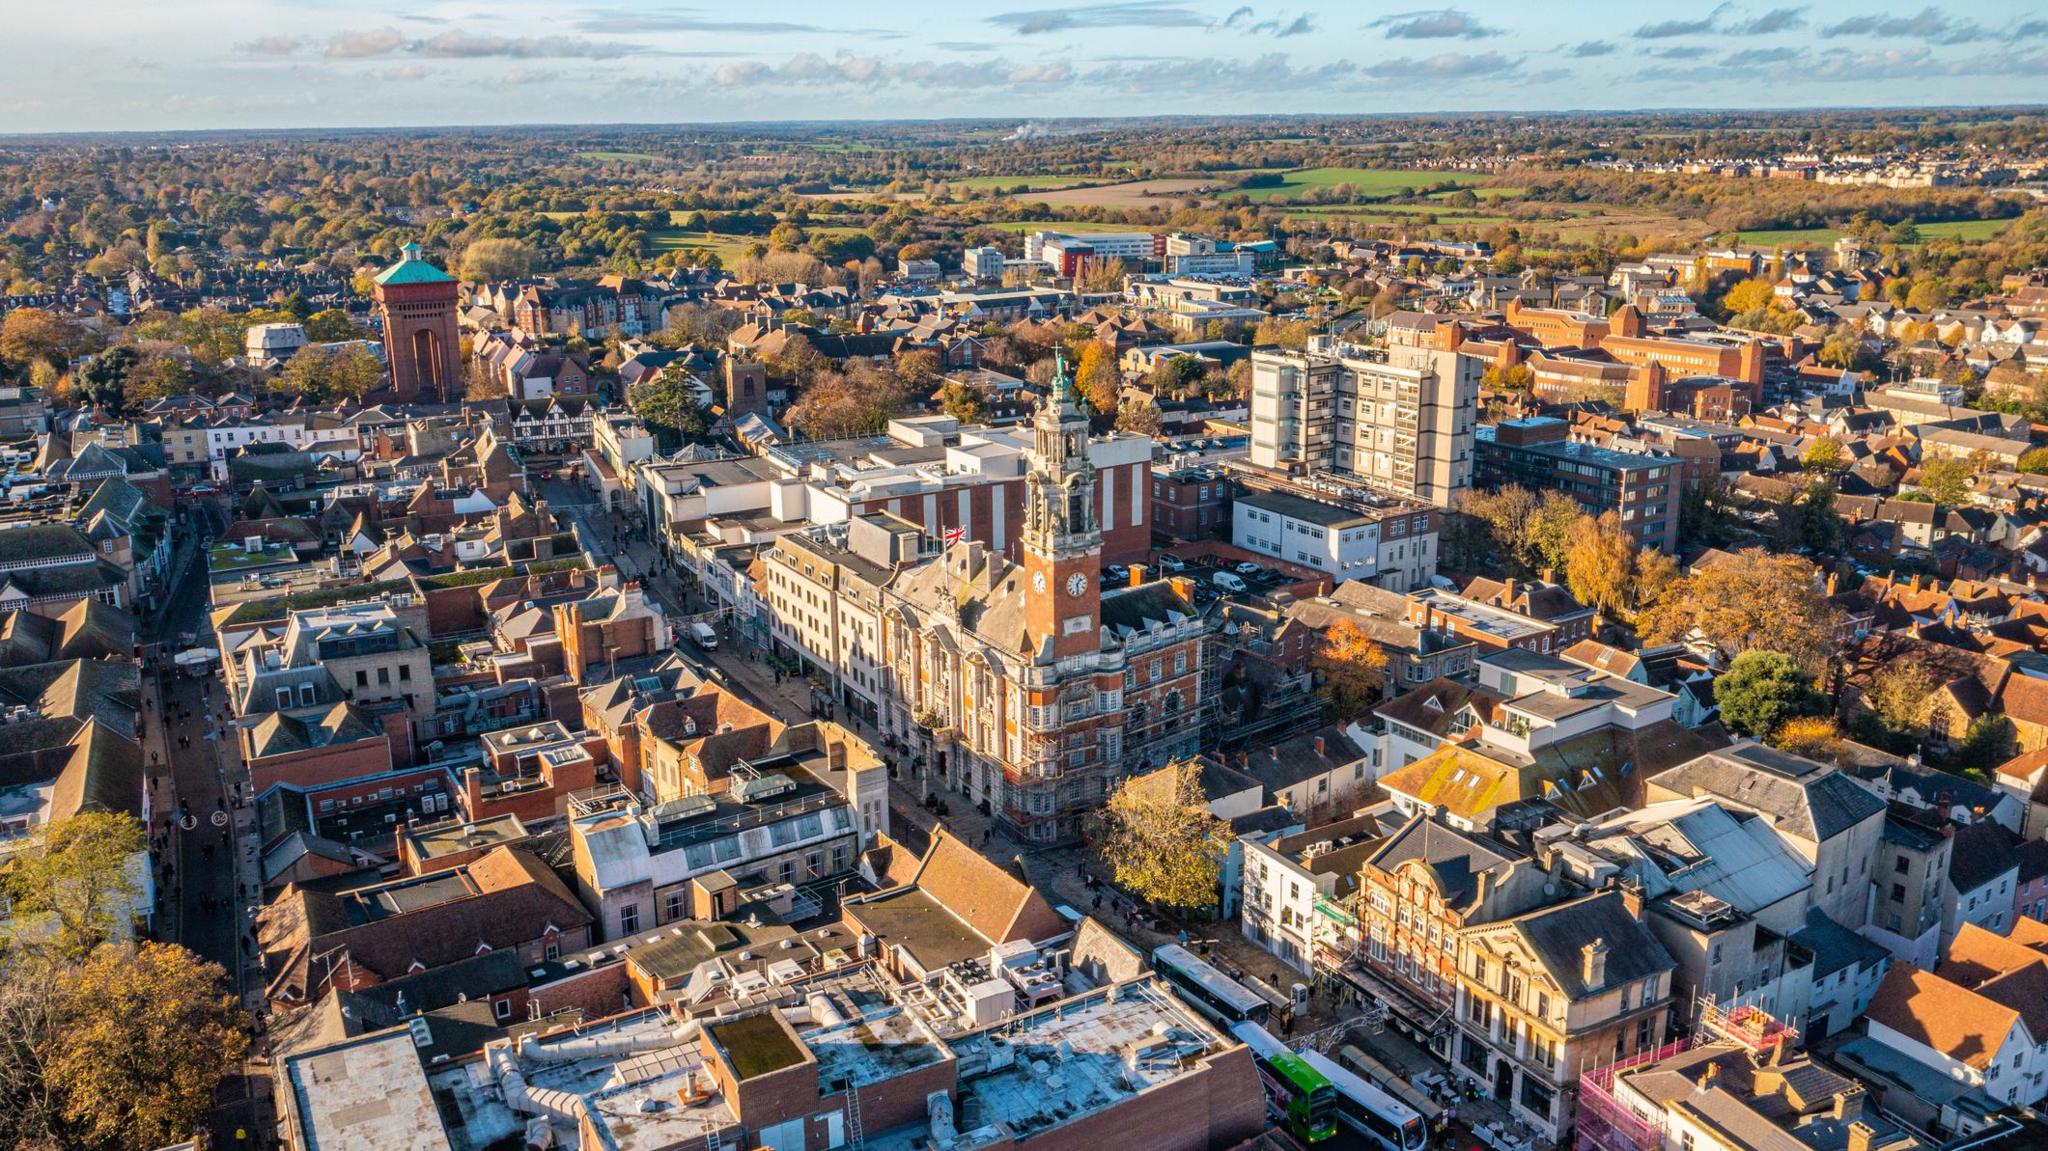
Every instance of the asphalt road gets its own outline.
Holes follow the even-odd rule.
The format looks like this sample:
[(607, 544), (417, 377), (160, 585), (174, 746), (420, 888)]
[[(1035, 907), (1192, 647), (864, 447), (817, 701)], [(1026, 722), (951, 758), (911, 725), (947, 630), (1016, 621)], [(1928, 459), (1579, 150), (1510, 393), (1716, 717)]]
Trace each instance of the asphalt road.
[[(204, 544), (227, 525), (227, 511), (214, 501), (189, 501), (180, 505), (187, 518), (173, 528), (182, 566), (161, 612), (144, 622), (147, 636), (156, 642), (156, 655), (145, 678), (145, 749), (151, 754), (151, 784), (156, 790), (152, 835), (160, 841), (158, 936), (178, 942), (226, 970), (231, 985), (252, 1008), (260, 1001), (261, 975), (246, 939), (247, 913), (257, 902), (254, 880), (253, 808), (236, 808), (229, 795), (230, 773), (241, 770), (230, 743), (223, 743), (228, 708), (223, 687), (213, 675), (197, 678), (178, 673), (171, 660), (187, 646), (211, 646)], [(212, 1122), (219, 1148), (268, 1146), (267, 1087), (242, 1075), (232, 1075), (222, 1084)], [(179, 638), (188, 632), (196, 639), (188, 645)]]

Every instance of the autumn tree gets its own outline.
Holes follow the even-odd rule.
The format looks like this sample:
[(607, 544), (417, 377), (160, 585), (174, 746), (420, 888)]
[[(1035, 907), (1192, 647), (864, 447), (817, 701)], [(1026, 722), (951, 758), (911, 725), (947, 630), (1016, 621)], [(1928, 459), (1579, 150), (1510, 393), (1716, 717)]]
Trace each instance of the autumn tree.
[(135, 818), (124, 813), (84, 812), (44, 826), (31, 843), (10, 857), (10, 866), (0, 879), (15, 914), (8, 924), (29, 927), (42, 915), (54, 924), (56, 938), (68, 956), (81, 956), (101, 942), (124, 933), (134, 913), (141, 880), (136, 859), (145, 847), (143, 828)]
[(386, 365), (372, 350), (360, 344), (350, 343), (330, 352), (326, 376), (327, 391), (331, 397), (361, 403), (366, 396), (384, 386), (386, 379)]
[(1297, 350), (1304, 348), (1314, 331), (1306, 321), (1285, 320), (1269, 316), (1259, 321), (1254, 331), (1253, 340), (1254, 345), (1271, 345)]
[(1774, 286), (1771, 281), (1761, 278), (1748, 278), (1735, 284), (1725, 293), (1722, 302), (1729, 315), (1738, 315), (1767, 308), (1774, 300)]
[(25, 367), (36, 360), (62, 366), (68, 341), (64, 326), (57, 316), (45, 309), (34, 307), (20, 307), (8, 311), (0, 322), (0, 358)]
[(1942, 677), (1922, 659), (1909, 656), (1892, 661), (1877, 672), (1863, 701), (1872, 714), (1887, 732), (1897, 736), (1917, 737), (1924, 733), (1933, 704), (1933, 696), (1942, 685)]
[(985, 419), (986, 411), (980, 391), (959, 381), (949, 381), (939, 390), (938, 401), (942, 411), (965, 424), (979, 424)]
[(1753, 648), (1785, 652), (1811, 674), (1818, 674), (1832, 649), (1839, 613), (1819, 588), (1811, 564), (1797, 555), (1780, 555), (1750, 548), (1730, 559), (1674, 581), (1635, 621), (1645, 641), (1656, 644), (1682, 641), (1696, 630), (1729, 659)]
[(337, 308), (328, 308), (315, 313), (307, 318), (304, 327), (307, 338), (312, 343), (335, 343), (359, 339), (363, 334), (344, 310)]
[(1840, 441), (1830, 436), (1823, 436), (1815, 439), (1802, 455), (1801, 460), (1802, 467), (1811, 472), (1834, 473), (1847, 467), (1850, 461)]
[(1385, 692), (1387, 659), (1384, 650), (1350, 620), (1339, 620), (1325, 632), (1312, 660), (1327, 714), (1336, 722), (1347, 722), (1364, 717)]
[(1813, 678), (1790, 656), (1778, 651), (1749, 650), (1736, 657), (1727, 671), (1715, 680), (1714, 693), (1722, 719), (1740, 732), (1760, 737), (1770, 735), (1792, 718), (1818, 714), (1825, 709), (1825, 698), (1813, 689)]
[(1134, 397), (1123, 401), (1118, 407), (1115, 424), (1117, 430), (1149, 437), (1158, 437), (1163, 425), (1160, 411), (1153, 402), (1139, 397)]
[(1923, 459), (1919, 468), (1916, 482), (1919, 489), (1940, 505), (1954, 507), (1969, 503), (1973, 477), (1972, 469), (1963, 460), (1953, 457), (1944, 456), (1931, 459)]
[(1200, 767), (1189, 760), (1153, 773), (1126, 778), (1111, 795), (1102, 813), (1105, 832), (1101, 851), (1118, 886), (1153, 903), (1181, 911), (1213, 907), (1230, 836), (1227, 825), (1208, 812), (1200, 784)]
[(1565, 583), (1573, 598), (1609, 619), (1631, 615), (1637, 603), (1635, 580), (1638, 545), (1623, 525), (1618, 512), (1610, 509), (1597, 518), (1581, 515), (1568, 532), (1564, 567)]
[(1098, 341), (1090, 340), (1081, 349), (1077, 364), (1073, 368), (1076, 389), (1094, 413), (1112, 413), (1118, 410), (1122, 383), (1121, 374), (1115, 363), (1112, 350)]
[(1838, 723), (1832, 716), (1808, 715), (1785, 720), (1770, 734), (1769, 743), (1778, 749), (1823, 762), (1837, 762), (1847, 749)]
[(44, 1060), (47, 1087), (61, 1102), (60, 1113), (68, 1145), (88, 1148), (158, 1147), (188, 1139), (210, 1109), (220, 1081), (238, 1065), (248, 1046), (246, 1019), (225, 987), (226, 972), (177, 944), (144, 943), (103, 944), (58, 979), (56, 1023)]

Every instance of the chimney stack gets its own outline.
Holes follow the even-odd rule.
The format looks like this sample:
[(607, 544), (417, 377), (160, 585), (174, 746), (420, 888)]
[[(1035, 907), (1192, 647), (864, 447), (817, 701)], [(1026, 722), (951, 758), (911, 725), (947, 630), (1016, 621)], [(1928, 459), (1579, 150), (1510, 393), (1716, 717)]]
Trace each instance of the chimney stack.
[(1621, 883), (1619, 889), (1624, 907), (1638, 922), (1642, 919), (1644, 902), (1642, 888), (1634, 883)]
[(1588, 989), (1599, 989), (1604, 985), (1606, 964), (1609, 950), (1603, 938), (1598, 938), (1582, 947), (1582, 978)]
[(1501, 606), (1505, 607), (1511, 605), (1515, 598), (1518, 586), (1518, 580), (1511, 576), (1505, 580), (1504, 589), (1502, 595)]
[(1129, 576), (1130, 586), (1135, 587), (1141, 586), (1144, 582), (1146, 575), (1145, 564), (1129, 564)]
[(1847, 1151), (1871, 1151), (1876, 1132), (1869, 1124), (1859, 1121), (1849, 1124), (1847, 1134)]
[(1320, 758), (1324, 757), (1326, 748), (1325, 737), (1319, 735), (1314, 738), (1314, 750), (1317, 757)]
[(1835, 1095), (1834, 1099), (1833, 1114), (1836, 1119), (1846, 1123), (1859, 1123), (1866, 1101), (1866, 1090), (1859, 1085), (1853, 1085)]

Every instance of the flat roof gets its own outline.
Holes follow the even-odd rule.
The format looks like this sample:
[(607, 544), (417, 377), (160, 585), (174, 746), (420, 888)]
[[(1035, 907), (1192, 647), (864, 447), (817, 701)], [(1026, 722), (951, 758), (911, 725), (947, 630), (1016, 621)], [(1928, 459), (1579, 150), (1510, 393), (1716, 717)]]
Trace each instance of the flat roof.
[(1438, 612), (1455, 618), (1473, 631), (1505, 641), (1529, 637), (1553, 630), (1552, 626), (1435, 588), (1425, 588), (1412, 593), (1417, 601), (1428, 605)]
[(446, 1151), (453, 1146), (440, 1118), (410, 1030), (403, 1026), (285, 1060), (284, 1071), (297, 1111), (298, 1145), (305, 1151), (351, 1151), (358, 1148), (376, 1148), (380, 1151)]
[(1238, 505), (1255, 507), (1298, 520), (1328, 527), (1333, 527), (1356, 523), (1374, 522), (1375, 517), (1350, 508), (1277, 491), (1253, 493), (1239, 496), (1236, 501)]
[(1170, 994), (1161, 981), (1154, 978), (1123, 983), (1014, 1017), (1002, 1025), (950, 1041), (960, 1068), (960, 1092), (978, 1099), (982, 1121), (1003, 1123), (1020, 1144), (1035, 1135), (1106, 1109), (1189, 1073), (1189, 1064), (1237, 1045), (1207, 1025)]
[(845, 912), (876, 936), (881, 945), (904, 947), (924, 970), (934, 971), (958, 961), (986, 954), (991, 943), (919, 888), (909, 887), (872, 899), (846, 905)]
[(708, 1025), (707, 1032), (729, 1059), (738, 1078), (744, 1080), (798, 1066), (806, 1060), (805, 1051), (774, 1013), (762, 1013)]
[[(720, 1132), (732, 1144), (737, 1118), (722, 1093), (694, 1105), (679, 1102), (694, 1084), (703, 1084), (704, 1056), (696, 1038), (682, 1038), (666, 1009), (650, 1009), (538, 1039), (541, 1058), (518, 1058), (519, 1069), (531, 1089), (563, 1092), (582, 1099), (600, 1146), (615, 1151), (662, 1151), (687, 1144), (705, 1146), (711, 1133)], [(480, 1151), (510, 1144), (525, 1132), (528, 1117), (505, 1106), (499, 1086), (481, 1071), (488, 1064), (466, 1061), (451, 1064), (430, 1077), (432, 1088), (448, 1117), (451, 1151)], [(567, 1059), (549, 1058), (550, 1045), (572, 1043), (588, 1051), (602, 1047), (592, 1039), (631, 1046), (640, 1050)], [(574, 1123), (554, 1123), (558, 1146), (577, 1146), (579, 1136)], [(365, 1141), (352, 1145), (384, 1151), (387, 1144)]]

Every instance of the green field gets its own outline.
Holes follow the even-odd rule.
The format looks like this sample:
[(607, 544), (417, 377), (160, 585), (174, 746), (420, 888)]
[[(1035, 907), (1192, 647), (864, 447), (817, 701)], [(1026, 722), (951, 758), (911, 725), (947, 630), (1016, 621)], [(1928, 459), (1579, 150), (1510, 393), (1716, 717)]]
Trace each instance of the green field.
[(578, 154), (581, 158), (599, 160), (637, 161), (658, 162), (661, 158), (651, 154), (636, 152), (614, 151), (585, 151)]
[(1241, 189), (1252, 200), (1289, 200), (1298, 198), (1311, 189), (1350, 184), (1362, 195), (1377, 197), (1397, 195), (1404, 189), (1413, 189), (1431, 184), (1447, 182), (1470, 186), (1482, 183), (1486, 177), (1475, 173), (1398, 169), (1370, 169), (1327, 167), (1298, 170), (1287, 173), (1279, 187)]
[(1114, 178), (1095, 177), (1075, 175), (1044, 175), (1036, 176), (984, 175), (964, 178), (948, 178), (943, 181), (950, 185), (972, 189), (998, 188), (1007, 190), (1021, 187), (1031, 191), (1067, 188), (1091, 183), (1112, 182)]
[[(1760, 247), (1779, 246), (1830, 246), (1843, 235), (1838, 229), (1822, 227), (1818, 228), (1744, 231), (1732, 234), (1742, 244)], [(1968, 241), (1981, 241), (1993, 237), (2014, 221), (2009, 218), (1924, 223), (1915, 226), (1923, 238), (1952, 238)]]
[(721, 263), (729, 266), (743, 255), (749, 244), (764, 242), (762, 238), (713, 233), (709, 235), (700, 231), (685, 231), (681, 229), (666, 229), (649, 233), (649, 253), (657, 255), (668, 251), (713, 252), (719, 256)]

